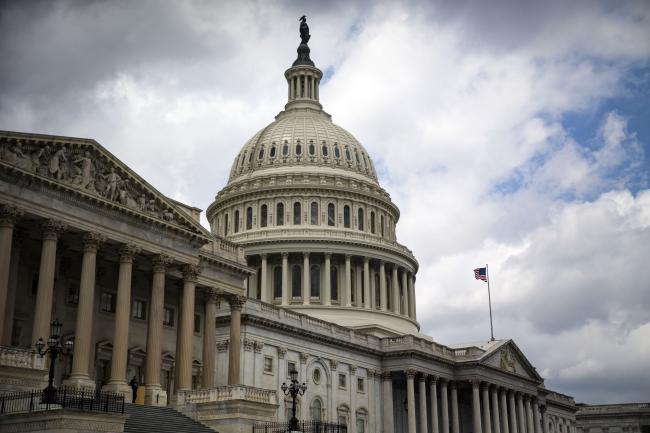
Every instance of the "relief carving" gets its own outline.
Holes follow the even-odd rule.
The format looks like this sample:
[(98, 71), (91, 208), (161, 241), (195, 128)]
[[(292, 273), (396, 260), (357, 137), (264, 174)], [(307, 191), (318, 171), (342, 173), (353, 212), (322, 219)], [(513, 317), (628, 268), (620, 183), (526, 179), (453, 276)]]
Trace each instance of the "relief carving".
[(501, 352), (500, 367), (504, 370), (515, 373), (516, 371), (516, 367), (515, 363), (514, 356), (509, 348), (504, 348)]

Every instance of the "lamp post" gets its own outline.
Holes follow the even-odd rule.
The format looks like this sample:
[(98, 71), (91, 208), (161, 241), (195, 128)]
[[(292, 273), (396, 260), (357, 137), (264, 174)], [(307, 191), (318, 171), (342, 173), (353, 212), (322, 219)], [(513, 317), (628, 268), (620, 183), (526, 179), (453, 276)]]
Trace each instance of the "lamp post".
[(57, 389), (53, 386), (56, 359), (61, 355), (66, 355), (70, 354), (73, 346), (73, 341), (69, 340), (62, 344), (61, 335), (62, 324), (57, 318), (51, 323), (50, 336), (47, 341), (47, 345), (40, 337), (35, 344), (38, 354), (42, 357), (49, 353), (50, 357), (50, 362), (48, 380), (48, 385), (44, 390), (43, 399), (42, 403), (47, 404), (56, 404)]
[(281, 389), (285, 395), (291, 395), (292, 399), (292, 417), (289, 422), (289, 432), (296, 432), (301, 431), (296, 414), (296, 397), (299, 395), (304, 395), (307, 388), (306, 383), (299, 384), (298, 377), (298, 372), (294, 369), (289, 373), (290, 375), (291, 383), (288, 385), (285, 383), (282, 384)]

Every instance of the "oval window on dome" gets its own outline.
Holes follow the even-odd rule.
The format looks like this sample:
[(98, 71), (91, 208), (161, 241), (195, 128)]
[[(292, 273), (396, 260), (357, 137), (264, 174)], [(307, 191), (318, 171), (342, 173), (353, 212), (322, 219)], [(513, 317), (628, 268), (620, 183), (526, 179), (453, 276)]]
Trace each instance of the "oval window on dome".
[(340, 150), (337, 144), (335, 144), (334, 149), (334, 155), (336, 159), (340, 158)]
[(302, 153), (302, 146), (299, 141), (296, 145), (296, 150), (295, 148), (296, 155), (300, 156)]
[(361, 165), (361, 161), (358, 153), (355, 149), (355, 156), (357, 164)]
[(258, 155), (258, 159), (261, 160), (263, 159), (264, 155), (264, 147), (260, 148)]
[(315, 147), (312, 140), (312, 142), (310, 142), (308, 151), (310, 156), (314, 156), (315, 154)]
[(329, 156), (328, 155), (328, 148), (324, 141), (322, 144), (322, 155), (325, 157)]
[(346, 159), (349, 161), (351, 161), (351, 154), (349, 148), (346, 147), (345, 150)]
[(282, 155), (284, 156), (288, 156), (289, 152), (289, 147), (287, 142), (285, 140), (285, 142), (282, 148)]
[(269, 154), (270, 158), (275, 158), (276, 154), (276, 147), (274, 143), (270, 149), (270, 153)]

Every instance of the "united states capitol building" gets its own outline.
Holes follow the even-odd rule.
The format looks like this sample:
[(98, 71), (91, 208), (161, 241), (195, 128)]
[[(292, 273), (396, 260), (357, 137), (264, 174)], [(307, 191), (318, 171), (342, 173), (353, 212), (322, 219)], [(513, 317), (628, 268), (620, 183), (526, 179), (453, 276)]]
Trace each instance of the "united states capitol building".
[[(319, 101), (322, 73), (311, 60), (306, 36), (298, 49), (298, 57), (285, 72), (288, 99), (282, 112), (246, 142), (235, 157), (228, 181), (205, 211), (210, 230), (200, 225), (201, 210), (168, 198), (93, 139), (0, 131), (0, 354), (0, 392), (42, 389), (47, 381), (47, 359), (33, 352), (35, 341), (50, 337), (50, 323), (57, 317), (63, 324), (61, 340), (73, 342), (72, 354), (56, 362), (55, 385), (113, 392), (132, 398), (131, 378), (141, 386), (135, 401), (141, 405), (167, 407), (220, 432), (250, 432), (252, 424), (289, 419), (292, 401), (279, 390), (294, 368), (308, 389), (297, 401), (297, 418), (338, 423), (357, 433), (506, 433), (647, 432), (638, 421), (617, 421), (619, 428), (597, 423), (583, 429), (577, 422), (581, 410), (570, 396), (545, 388), (544, 380), (514, 341), (508, 339), (453, 346), (444, 345), (421, 333), (416, 313), (417, 259), (395, 236), (400, 211), (380, 184), (371, 156), (352, 134), (334, 123)], [(24, 426), (35, 413), (0, 415), (0, 431), (45, 431)], [(73, 431), (134, 431), (127, 420), (114, 424), (102, 421)]]

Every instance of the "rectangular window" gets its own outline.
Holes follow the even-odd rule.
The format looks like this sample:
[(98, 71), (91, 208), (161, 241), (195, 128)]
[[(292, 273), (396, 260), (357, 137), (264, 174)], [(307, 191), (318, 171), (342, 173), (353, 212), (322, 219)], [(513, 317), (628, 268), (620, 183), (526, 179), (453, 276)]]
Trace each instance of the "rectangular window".
[(104, 312), (115, 313), (116, 307), (116, 294), (111, 292), (103, 292), (101, 296), (100, 307), (100, 311)]
[(342, 373), (339, 373), (338, 378), (338, 384), (339, 388), (345, 389), (347, 384), (346, 381), (346, 374)]
[(357, 392), (363, 393), (364, 391), (365, 393), (365, 383), (364, 378), (357, 378)]
[(77, 305), (79, 300), (79, 284), (77, 283), (71, 283), (68, 287), (68, 289), (66, 295), (66, 303), (74, 305)]
[(135, 299), (133, 300), (132, 309), (132, 317), (137, 319), (146, 320), (146, 305), (147, 305), (145, 301), (139, 299)]
[(287, 377), (290, 377), (290, 372), (294, 370), (296, 370), (297, 372), (296, 363), (294, 362), (289, 361), (287, 364)]
[(174, 326), (175, 312), (174, 308), (172, 307), (165, 306), (164, 308), (163, 317), (163, 325), (168, 327), (172, 327)]
[(200, 334), (201, 332), (201, 315), (199, 314), (195, 314), (194, 317), (194, 333)]
[(273, 373), (273, 359), (274, 358), (266, 356), (268, 357), (264, 357), (264, 372), (267, 373)]

